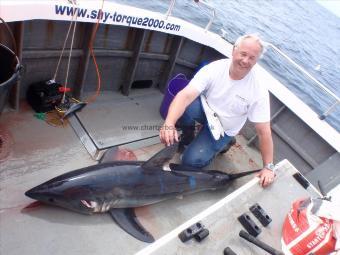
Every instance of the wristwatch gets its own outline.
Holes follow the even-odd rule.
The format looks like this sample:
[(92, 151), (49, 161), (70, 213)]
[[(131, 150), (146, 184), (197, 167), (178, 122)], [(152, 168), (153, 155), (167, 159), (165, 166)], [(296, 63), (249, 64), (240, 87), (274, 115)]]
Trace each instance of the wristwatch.
[(263, 167), (274, 172), (275, 174), (276, 167), (272, 162), (267, 164)]

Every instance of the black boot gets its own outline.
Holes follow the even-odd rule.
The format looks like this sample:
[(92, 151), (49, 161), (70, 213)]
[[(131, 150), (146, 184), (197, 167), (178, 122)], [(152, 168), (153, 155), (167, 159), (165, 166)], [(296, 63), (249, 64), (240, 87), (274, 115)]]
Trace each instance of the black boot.
[(230, 141), (220, 152), (220, 154), (223, 154), (227, 152), (230, 148), (232, 146), (236, 143), (236, 141), (235, 137), (232, 137)]

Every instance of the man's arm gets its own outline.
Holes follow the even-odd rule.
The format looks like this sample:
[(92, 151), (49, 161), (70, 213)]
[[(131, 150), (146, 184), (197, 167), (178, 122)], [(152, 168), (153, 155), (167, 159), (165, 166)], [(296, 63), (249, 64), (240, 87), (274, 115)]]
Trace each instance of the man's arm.
[[(273, 144), (271, 130), (269, 121), (264, 123), (256, 123), (255, 126), (257, 134), (259, 138), (259, 144), (260, 150), (262, 157), (263, 162), (263, 166), (265, 166), (269, 163), (273, 163)], [(260, 184), (264, 187), (265, 187), (272, 183), (274, 180), (275, 175), (274, 172), (264, 167), (261, 171), (258, 176), (260, 177)]]
[(175, 125), (177, 121), (183, 114), (188, 105), (192, 103), (199, 95), (198, 90), (192, 87), (187, 86), (176, 95), (174, 99), (170, 105), (167, 116), (165, 122), (162, 127), (159, 134), (161, 142), (166, 144), (167, 146), (172, 145), (176, 140), (178, 143), (178, 135), (176, 130)]

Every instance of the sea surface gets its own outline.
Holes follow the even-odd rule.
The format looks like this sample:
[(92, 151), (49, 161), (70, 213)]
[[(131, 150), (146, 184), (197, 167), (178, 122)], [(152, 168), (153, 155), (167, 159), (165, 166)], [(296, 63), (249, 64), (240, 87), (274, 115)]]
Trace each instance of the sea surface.
[[(256, 33), (265, 41), (273, 44), (301, 66), (339, 98), (340, 94), (340, 18), (314, 0), (212, 0), (207, 2), (216, 9), (216, 15), (211, 30), (219, 34), (224, 33), (224, 38), (233, 43), (238, 36), (248, 33)], [(318, 87), (316, 83), (299, 71), (269, 46), (260, 63), (278, 79), (320, 115), (336, 102), (336, 99)], [(192, 0), (176, 0), (172, 15), (186, 20), (203, 27), (208, 23), (212, 12), (202, 4), (197, 4)], [(170, 1), (164, 0), (141, 1), (137, 0), (110, 0), (110, 1), (164, 13), (167, 11)], [(340, 105), (339, 103), (325, 120), (340, 132)]]

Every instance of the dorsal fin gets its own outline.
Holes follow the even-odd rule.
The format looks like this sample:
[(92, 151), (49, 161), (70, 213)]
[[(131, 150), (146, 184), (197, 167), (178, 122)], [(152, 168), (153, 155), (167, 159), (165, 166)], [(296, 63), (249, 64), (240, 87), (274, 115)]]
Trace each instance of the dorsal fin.
[(173, 144), (173, 145), (166, 147), (160, 151), (143, 164), (142, 163), (142, 168), (147, 169), (153, 169), (157, 168), (158, 169), (162, 169), (164, 163), (172, 159), (176, 152), (178, 147), (178, 143)]

